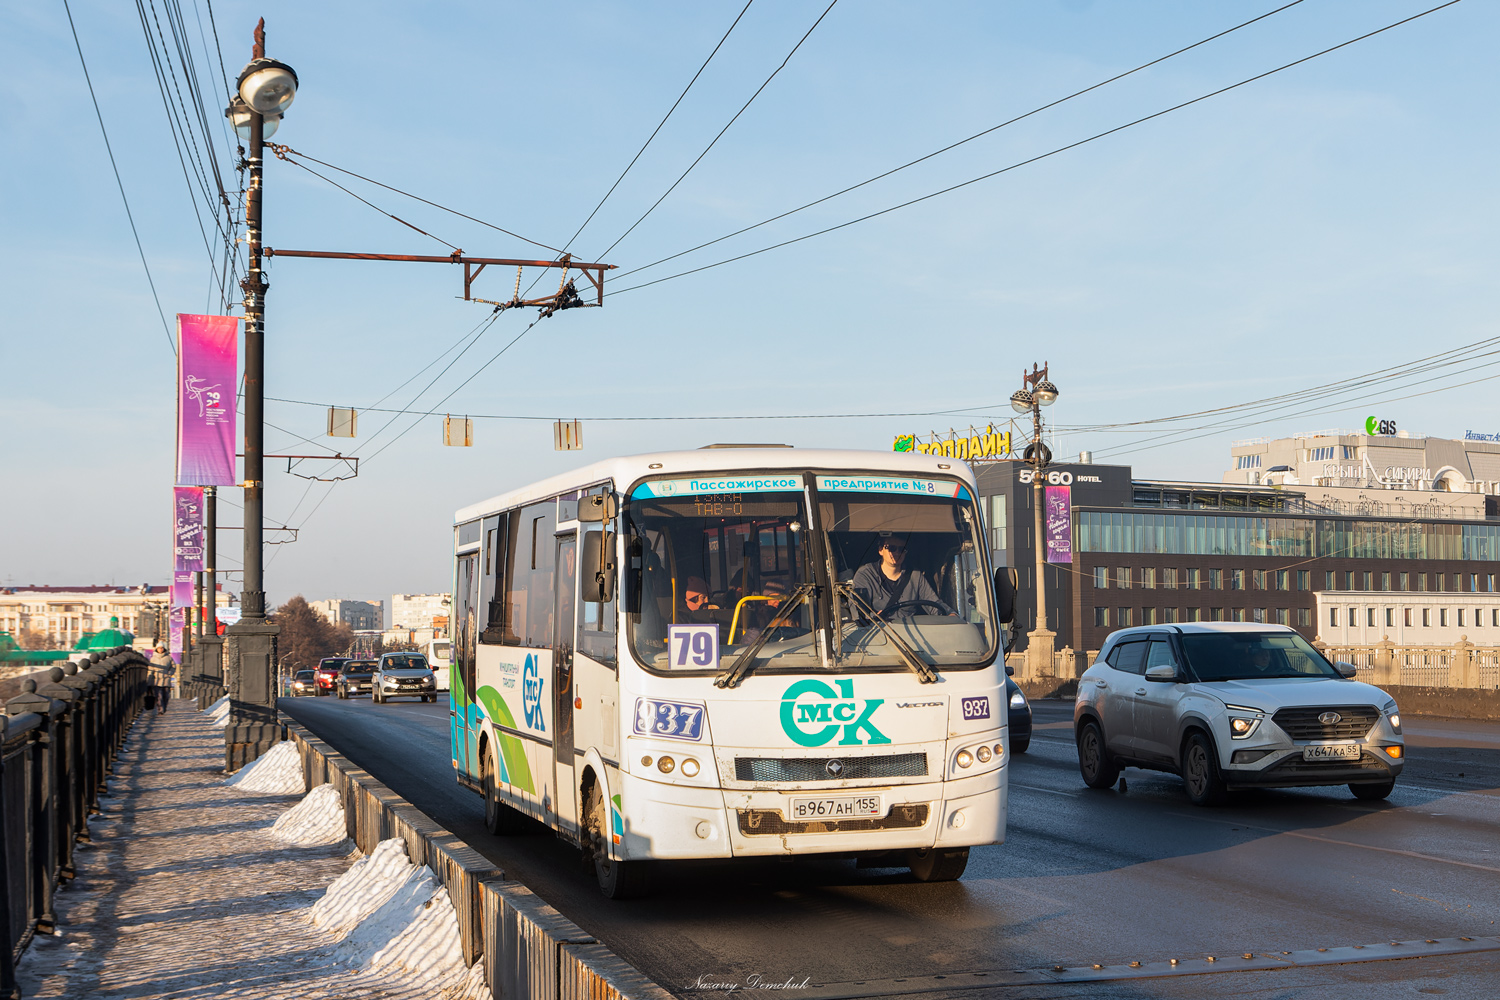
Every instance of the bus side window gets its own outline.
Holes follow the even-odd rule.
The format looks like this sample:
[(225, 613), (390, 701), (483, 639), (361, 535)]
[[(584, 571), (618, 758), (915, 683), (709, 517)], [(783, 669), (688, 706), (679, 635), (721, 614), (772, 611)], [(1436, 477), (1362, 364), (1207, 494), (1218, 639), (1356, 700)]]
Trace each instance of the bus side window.
[(509, 537), (510, 514), (504, 512), (496, 517), (485, 518), (484, 524), (481, 568), (480, 605), (483, 626), (478, 642), (486, 644), (501, 644), (515, 639), (508, 634), (505, 612), (505, 600), (508, 556), (512, 550)]

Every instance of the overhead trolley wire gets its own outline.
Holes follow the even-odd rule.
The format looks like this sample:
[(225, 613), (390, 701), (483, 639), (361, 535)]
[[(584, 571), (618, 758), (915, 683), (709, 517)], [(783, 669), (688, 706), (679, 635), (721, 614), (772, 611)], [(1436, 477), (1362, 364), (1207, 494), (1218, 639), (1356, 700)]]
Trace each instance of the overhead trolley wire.
[(624, 239), (662, 203), (701, 161), (734, 123), (786, 66), (803, 44), (836, 4), (839, 0), (833, 0), (790, 51), (785, 58), (709, 143), (697, 157), (654, 203), (618, 238), (601, 254), (595, 258), (601, 260), (614, 250)]
[(1004, 121), (939, 149), (829, 194), (756, 223), (656, 261), (610, 276), (612, 282), (762, 227), (869, 185), (997, 131), (1209, 43), (1300, 4), (1304, 0), (1291, 0), (1291, 2), (1196, 42)]
[(144, 270), (170, 347), (175, 357), (177, 349), (158, 294), (137, 230), (107, 132), (100, 109), (67, 0), (62, 0), (94, 107), (111, 165)]
[(745, 5), (656, 127), (631, 160), (570, 239), (565, 244), (565, 249), (574, 242), (628, 174), (675, 111), (746, 13), (754, 0), (747, 0)]
[(287, 154), (293, 155), (374, 185), (456, 216), (508, 235), (525, 242), (560, 255), (565, 251), (531, 239), (495, 224), (448, 207), (420, 196), (373, 179), (322, 160), (288, 146), (278, 147)]
[(1462, 0), (1448, 0), (1442, 4), (1288, 63), (1151, 114), (981, 175), (823, 229), (705, 265), (612, 291), (616, 295), (694, 274), (828, 234), (938, 197), (1057, 155), (1234, 90), (1406, 24), (1456, 4)]

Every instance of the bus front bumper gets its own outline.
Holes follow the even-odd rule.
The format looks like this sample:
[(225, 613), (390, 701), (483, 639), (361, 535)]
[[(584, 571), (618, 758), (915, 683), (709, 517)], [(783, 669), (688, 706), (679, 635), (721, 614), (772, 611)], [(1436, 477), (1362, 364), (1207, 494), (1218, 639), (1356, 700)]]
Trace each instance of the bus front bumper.
[[(622, 773), (620, 837), (616, 847), (619, 859), (685, 859), (833, 853), (847, 854), (940, 847), (962, 847), (1003, 843), (1006, 830), (1006, 768), (970, 778), (899, 786), (847, 788), (823, 791), (726, 790), (657, 782)], [(864, 818), (793, 821), (792, 799), (861, 797), (881, 796), (881, 814)]]

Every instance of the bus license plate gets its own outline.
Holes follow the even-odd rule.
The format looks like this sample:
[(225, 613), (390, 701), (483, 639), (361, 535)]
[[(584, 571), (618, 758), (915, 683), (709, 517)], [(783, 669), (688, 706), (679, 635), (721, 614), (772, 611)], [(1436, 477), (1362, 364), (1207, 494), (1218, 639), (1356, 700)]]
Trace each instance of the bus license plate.
[(1309, 761), (1322, 760), (1358, 760), (1361, 755), (1360, 745), (1356, 743), (1329, 745), (1315, 745), (1305, 746), (1303, 750), (1303, 759)]
[(793, 798), (791, 802), (792, 820), (809, 820), (872, 817), (883, 815), (881, 796)]

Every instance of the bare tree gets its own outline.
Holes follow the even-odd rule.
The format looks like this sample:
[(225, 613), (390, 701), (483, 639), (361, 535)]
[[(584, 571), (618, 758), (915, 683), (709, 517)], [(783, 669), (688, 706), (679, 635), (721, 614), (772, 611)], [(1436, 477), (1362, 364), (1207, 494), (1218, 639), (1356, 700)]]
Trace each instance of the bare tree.
[(52, 634), (43, 630), (22, 628), (17, 638), (21, 648), (25, 650), (49, 650), (61, 648), (58, 639)]
[(346, 652), (352, 640), (352, 632), (348, 625), (332, 623), (308, 604), (302, 595), (297, 595), (278, 608), (271, 618), (281, 629), (278, 644), (279, 653), (287, 660), (290, 669), (309, 668), (315, 666), (322, 658), (341, 655)]

